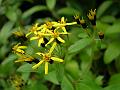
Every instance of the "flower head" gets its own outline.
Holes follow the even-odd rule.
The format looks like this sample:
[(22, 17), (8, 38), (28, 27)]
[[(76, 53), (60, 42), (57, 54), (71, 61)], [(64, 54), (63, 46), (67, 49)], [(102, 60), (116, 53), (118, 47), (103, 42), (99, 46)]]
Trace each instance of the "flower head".
[(16, 63), (21, 62), (26, 62), (31, 64), (32, 62), (37, 63), (39, 62), (39, 60), (29, 55), (21, 55), (19, 59), (15, 61)]
[(92, 10), (93, 9), (89, 10), (89, 14), (87, 15), (90, 20), (94, 20), (96, 15), (96, 9)]
[(65, 35), (70, 33), (66, 32), (59, 32), (57, 29), (57, 27), (54, 31), (50, 31), (50, 34), (49, 34), (51, 37), (49, 41), (46, 45), (46, 46), (51, 43), (55, 40), (56, 40), (56, 39), (62, 43), (65, 43), (65, 39), (64, 41), (60, 36), (61, 35)]
[(20, 43), (19, 43), (12, 48), (13, 52), (17, 54), (18, 55), (24, 54), (26, 52), (23, 50), (21, 50), (27, 48), (27, 46), (20, 46)]
[(80, 25), (80, 16), (79, 15), (75, 15), (74, 18), (78, 25), (79, 23)]
[(88, 18), (93, 26), (96, 26), (96, 9), (92, 10), (92, 8), (89, 12), (88, 16), (87, 14)]
[(18, 37), (20, 37), (24, 36), (24, 33), (21, 31), (20, 31), (13, 32), (14, 35)]
[(83, 28), (86, 29), (87, 27), (86, 21), (83, 19), (83, 16), (81, 20), (80, 18), (80, 23)]
[(45, 42), (44, 39), (45, 41), (44, 37), (46, 36), (50, 36), (50, 34), (46, 34), (39, 32), (36, 33), (38, 34), (34, 34), (34, 36), (29, 39), (32, 40), (38, 40), (38, 46), (39, 48), (41, 44)]
[(38, 27), (39, 23), (37, 23), (33, 25), (29, 32), (29, 33), (26, 34), (26, 38), (27, 37), (32, 34), (36, 34), (38, 30), (39, 31), (42, 27), (43, 29), (43, 26), (39, 27), (39, 25)]
[(41, 64), (45, 63), (45, 74), (48, 74), (48, 65), (51, 60), (59, 62), (63, 62), (63, 59), (62, 59), (52, 56), (52, 53), (55, 48), (57, 43), (55, 42), (54, 42), (48, 53), (41, 53), (39, 52), (35, 54), (37, 54), (41, 56), (42, 56), (42, 60), (38, 63), (33, 66), (32, 68), (34, 69), (38, 68)]
[(65, 34), (67, 32), (65, 26), (69, 25), (73, 25), (78, 23), (76, 22), (66, 23), (66, 21), (64, 17), (62, 17), (60, 21), (57, 22), (59, 23), (54, 23), (54, 25), (52, 25), (58, 29), (62, 29)]

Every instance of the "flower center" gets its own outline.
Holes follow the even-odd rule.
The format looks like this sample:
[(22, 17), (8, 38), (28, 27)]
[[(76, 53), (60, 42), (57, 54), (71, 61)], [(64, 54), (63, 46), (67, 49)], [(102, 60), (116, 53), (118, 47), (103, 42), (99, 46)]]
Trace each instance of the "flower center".
[(51, 22), (47, 22), (46, 24), (48, 29), (51, 29), (53, 25)]
[(60, 35), (59, 34), (58, 32), (54, 32), (53, 34), (54, 38), (56, 38)]
[(46, 53), (43, 57), (43, 60), (48, 61), (50, 61), (51, 56), (47, 54)]

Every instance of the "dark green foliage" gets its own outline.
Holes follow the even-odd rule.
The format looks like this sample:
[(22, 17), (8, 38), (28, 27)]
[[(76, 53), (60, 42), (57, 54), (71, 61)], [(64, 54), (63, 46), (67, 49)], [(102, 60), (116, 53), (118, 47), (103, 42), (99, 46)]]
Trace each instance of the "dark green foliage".
[[(20, 75), (25, 81), (26, 85), (23, 85), (23, 90), (120, 90), (120, 32), (120, 0), (99, 0), (99, 2), (95, 0), (0, 0), (0, 90), (13, 90), (17, 89), (13, 85), (8, 82), (11, 75)], [(61, 47), (62, 43), (57, 40), (56, 41), (59, 45), (55, 51), (55, 54), (61, 57), (65, 61), (64, 64), (60, 64), (53, 62), (53, 60), (49, 61), (50, 66), (48, 75), (44, 75), (44, 67), (42, 66), (35, 71), (31, 68), (33, 64), (37, 63), (40, 61), (36, 59), (32, 62), (29, 61), (25, 62), (21, 65), (22, 64), (13, 62), (18, 58), (12, 51), (12, 46), (20, 41), (23, 44), (27, 44), (28, 48), (26, 52), (34, 57), (36, 51), (42, 50), (40, 47), (39, 50), (33, 49), (38, 46), (34, 41), (29, 43), (27, 38), (23, 36), (21, 37), (15, 37), (12, 33), (19, 30), (26, 34), (32, 25), (38, 21), (41, 25), (47, 21), (58, 21), (63, 15), (68, 20), (65, 22), (72, 22), (75, 15), (79, 15), (84, 18), (86, 22), (81, 26), (79, 21), (77, 18), (78, 25), (74, 25), (67, 27), (67, 31), (71, 34), (66, 37), (64, 37), (66, 40), (65, 48)], [(97, 12), (95, 19), (96, 20), (90, 21), (87, 16), (90, 9), (94, 9), (95, 7)], [(48, 38), (44, 38), (45, 42), (40, 45), (46, 50), (45, 44), (48, 42)], [(96, 25), (96, 28), (92, 27)], [(97, 33), (101, 31), (103, 33)], [(32, 48), (28, 47), (31, 46)]]

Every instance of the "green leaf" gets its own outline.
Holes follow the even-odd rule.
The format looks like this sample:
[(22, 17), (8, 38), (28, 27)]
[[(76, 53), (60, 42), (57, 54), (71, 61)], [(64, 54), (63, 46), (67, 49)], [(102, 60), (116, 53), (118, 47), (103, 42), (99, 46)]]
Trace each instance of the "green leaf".
[(17, 19), (17, 15), (14, 9), (11, 9), (7, 11), (6, 14), (7, 18), (11, 21), (15, 22)]
[(104, 1), (97, 10), (97, 18), (98, 18), (103, 15), (106, 10), (112, 5), (112, 1), (108, 0), (110, 1), (106, 0), (108, 1)]
[(105, 50), (104, 58), (104, 62), (107, 64), (111, 62), (117, 57), (120, 55), (120, 43), (116, 42), (114, 42), (110, 44), (109, 45), (106, 51)]
[(61, 83), (62, 79), (63, 81), (64, 71), (64, 65), (60, 63), (56, 63), (55, 68), (56, 66), (56, 76), (59, 83)]
[(83, 83), (80, 83), (76, 84), (76, 90), (93, 90), (91, 87)]
[(24, 12), (22, 16), (22, 19), (25, 19), (32, 15), (33, 13), (44, 10), (47, 10), (47, 7), (42, 5), (37, 5), (39, 6), (35, 6)]
[(3, 0), (0, 0), (0, 6), (2, 1)]
[(8, 63), (13, 61), (13, 60), (17, 59), (17, 55), (13, 54), (9, 55), (2, 63), (4, 65)]
[(120, 32), (120, 23), (116, 23), (118, 24), (115, 24), (111, 26), (108, 26), (110, 27), (106, 30), (105, 34), (108, 35), (115, 34), (119, 34)]
[(7, 22), (2, 28), (0, 32), (0, 43), (4, 43), (4, 45), (7, 41), (7, 40), (11, 33), (11, 30), (14, 25), (14, 23), (12, 22)]
[(47, 85), (46, 85), (40, 82), (42, 81), (38, 80), (31, 80), (33, 81), (29, 82), (30, 84), (28, 88), (27, 89), (25, 88), (24, 90), (48, 90)]
[(66, 8), (59, 9), (57, 12), (57, 14), (62, 15), (72, 15), (79, 14), (80, 16), (80, 12), (77, 10), (73, 8), (69, 7), (64, 7)]
[(48, 75), (45, 75), (44, 79), (45, 77), (45, 80), (47, 80), (55, 84), (59, 84), (59, 83), (56, 76), (56, 72), (54, 71), (51, 72), (50, 71)]
[(109, 81), (109, 85), (118, 84), (120, 84), (120, 73), (112, 75)]
[(81, 63), (80, 65), (81, 69), (82, 70), (86, 72), (86, 71), (90, 70), (92, 62), (92, 49), (90, 48), (88, 48), (86, 49), (80, 53), (80, 57)]
[[(4, 58), (9, 51), (9, 47), (8, 49), (7, 45), (4, 45), (0, 47), (0, 58), (1, 62), (3, 58), (4, 60)], [(4, 61), (3, 59), (3, 65), (4, 63), (5, 59)], [(6, 56), (6, 58), (7, 58), (7, 57)]]
[(92, 39), (88, 38), (84, 38), (86, 39), (82, 39), (76, 42), (68, 48), (69, 53), (74, 53), (81, 50), (86, 47), (92, 43)]
[(30, 74), (32, 73), (28, 72), (22, 72), (22, 79), (25, 81), (29, 80)]
[(75, 87), (76, 87), (76, 90), (101, 90), (101, 87), (98, 85), (97, 84), (95, 81), (95, 79), (93, 75), (88, 71), (87, 73), (87, 71), (83, 71), (83, 73), (81, 73), (80, 79), (78, 81)]
[(108, 23), (112, 23), (116, 20), (114, 16), (108, 15), (107, 16), (103, 16), (101, 19), (102, 22)]
[(77, 79), (79, 78), (79, 74), (80, 72), (78, 63), (74, 60), (66, 62), (66, 66), (65, 69), (69, 74), (69, 76), (70, 74), (72, 78)]
[(72, 84), (69, 79), (65, 76), (64, 75), (63, 80), (61, 84), (61, 89), (64, 90), (74, 90), (74, 88)]
[(110, 85), (104, 88), (103, 90), (120, 90), (120, 84), (113, 84), (115, 85)]
[(56, 0), (46, 0), (47, 7), (51, 10), (53, 10), (56, 4)]
[(88, 37), (88, 34), (84, 33), (81, 33), (77, 36), (80, 38), (84, 38)]
[(33, 70), (32, 69), (32, 65), (30, 64), (24, 64), (18, 68), (17, 71), (20, 72), (32, 72)]
[(98, 85), (102, 85), (103, 84), (103, 80), (104, 76), (99, 75), (95, 80), (95, 81)]
[(107, 30), (110, 25), (104, 22), (99, 21), (95, 22), (97, 23), (96, 27), (100, 29), (98, 30), (105, 32), (106, 30), (106, 28)]

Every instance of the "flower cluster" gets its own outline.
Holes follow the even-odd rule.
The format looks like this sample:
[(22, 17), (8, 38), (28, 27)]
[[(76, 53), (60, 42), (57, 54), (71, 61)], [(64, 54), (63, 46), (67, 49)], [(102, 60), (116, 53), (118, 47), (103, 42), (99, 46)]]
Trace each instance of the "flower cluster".
[[(92, 10), (93, 9), (89, 10), (89, 12), (87, 16), (89, 20), (93, 26), (96, 26), (96, 9)], [(85, 19), (82, 17), (81, 19), (79, 15), (75, 15), (74, 18), (78, 25), (79, 23), (82, 27), (82, 28), (86, 29), (88, 26)]]
[[(74, 18), (77, 23), (77, 24), (81, 25), (82, 28), (86, 31), (89, 36), (95, 37), (94, 34), (94, 33), (98, 33), (97, 34), (99, 38), (98, 40), (101, 39), (105, 38), (104, 37), (104, 33), (101, 31), (97, 31), (96, 28), (96, 9), (93, 10), (92, 8), (90, 11), (89, 9), (89, 13), (85, 16), (87, 16), (88, 20), (86, 18), (86, 20), (82, 17), (78, 16), (80, 15), (75, 15)], [(94, 30), (95, 31), (91, 31), (93, 32), (87, 30), (89, 27), (89, 22), (90, 22)], [(88, 23), (87, 24), (87, 22), (88, 22)], [(91, 28), (91, 27), (90, 26), (90, 28)]]
[(33, 57), (27, 54), (27, 53), (23, 50), (27, 48), (27, 46), (21, 46), (20, 43), (16, 45), (12, 48), (14, 53), (16, 53), (20, 58), (16, 61), (14, 62), (24, 62), (33, 63), (31, 62), (37, 63), (31, 68), (35, 69), (38, 68), (41, 64), (45, 63), (45, 74), (48, 74), (48, 66), (49, 62), (50, 64), (54, 62), (55, 61), (59, 62), (63, 62), (64, 60), (57, 57), (58, 56), (53, 56), (53, 52), (58, 44), (57, 45), (58, 41), (60, 43), (65, 43), (65, 41), (61, 36), (67, 35), (69, 34), (66, 29), (67, 24), (68, 25), (73, 25), (78, 23), (76, 22), (67, 23), (64, 17), (62, 17), (60, 21), (56, 22), (57, 21), (51, 22), (53, 21), (49, 22), (44, 23), (46, 24), (39, 25), (39, 23), (37, 23), (34, 25), (32, 27), (29, 31), (25, 36), (31, 41), (32, 40), (36, 40), (37, 44), (38, 42), (38, 47), (36, 48), (48, 47), (48, 45), (51, 46), (49, 50), (48, 51), (48, 52), (41, 53), (43, 52), (39, 51), (41, 52), (36, 52), (34, 53), (40, 56), (40, 60), (35, 57)]

